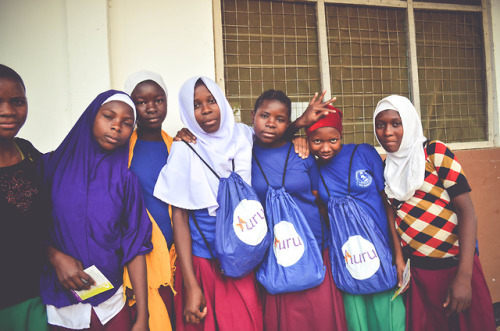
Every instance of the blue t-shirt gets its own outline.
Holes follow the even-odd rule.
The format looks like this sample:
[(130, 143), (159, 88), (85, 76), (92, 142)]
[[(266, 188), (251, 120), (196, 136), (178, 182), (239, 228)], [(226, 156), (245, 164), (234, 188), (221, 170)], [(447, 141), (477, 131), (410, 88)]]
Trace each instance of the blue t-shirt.
[[(351, 195), (366, 212), (371, 215), (380, 228), (389, 246), (389, 243), (387, 215), (380, 192), (384, 189), (385, 185), (383, 163), (379, 155), (373, 146), (366, 144), (360, 144), (354, 155), (351, 172)], [(348, 144), (343, 146), (339, 154), (335, 156), (326, 164), (320, 166), (320, 171), (329, 190), (331, 196), (340, 198), (348, 195), (348, 176), (350, 160), (355, 144)], [(322, 201), (328, 204), (329, 197), (323, 184), (320, 179), (319, 193)]]
[(173, 242), (173, 233), (169, 211), (169, 205), (153, 196), (154, 188), (160, 172), (166, 163), (168, 156), (168, 151), (167, 147), (163, 141), (146, 141), (137, 139), (131, 164), (130, 169), (138, 178), (140, 183), (141, 189), (146, 207), (156, 222), (165, 238), (169, 249)]
[(199, 257), (210, 259), (212, 258), (208, 249), (204, 241), (202, 236), (196, 227), (192, 217), (192, 213), (194, 213), (199, 226), (209, 244), (211, 252), (215, 255), (215, 240), (216, 216), (210, 216), (207, 208), (198, 210), (189, 211), (189, 222), (191, 235), (192, 245), (192, 254)]
[[(317, 205), (314, 202), (316, 198), (310, 191), (318, 191), (319, 172), (315, 159), (311, 156), (304, 160), (295, 153), (292, 146), (286, 171), (285, 184), (285, 189), (292, 198), (304, 215), (311, 229), (315, 236), (320, 249), (322, 246), (322, 230), (325, 231), (324, 236), (326, 240), (326, 228), (324, 223), (322, 228), (322, 222)], [(287, 154), (291, 143), (288, 142), (283, 146), (276, 148), (267, 148), (254, 144), (253, 150), (261, 165), (271, 187), (277, 189), (282, 187), (283, 172)], [(252, 186), (255, 190), (263, 206), (265, 206), (266, 196), (268, 186), (261, 171), (254, 158), (252, 161)], [(327, 243), (325, 239), (325, 248), (327, 247)]]

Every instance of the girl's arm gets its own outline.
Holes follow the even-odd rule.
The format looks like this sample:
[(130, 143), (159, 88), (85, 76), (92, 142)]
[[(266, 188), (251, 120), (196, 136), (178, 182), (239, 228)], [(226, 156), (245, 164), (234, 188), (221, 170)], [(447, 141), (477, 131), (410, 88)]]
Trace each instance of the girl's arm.
[(148, 322), (149, 318), (148, 305), (148, 291), (147, 278), (146, 261), (144, 255), (136, 255), (127, 265), (131, 283), (135, 295), (136, 301), (137, 315), (136, 320), (131, 330), (148, 330)]
[(83, 271), (82, 263), (78, 260), (60, 251), (56, 248), (52, 246), (48, 246), (46, 249), (47, 258), (55, 270), (59, 281), (66, 290), (85, 290), (89, 289), (91, 285), (95, 283), (91, 277)]
[(206, 301), (203, 293), (196, 279), (193, 267), (192, 252), (192, 244), (189, 223), (189, 214), (187, 210), (172, 206), (173, 227), (174, 235), (174, 241), (181, 269), (183, 285), (185, 292), (185, 297), (186, 301), (183, 313), (185, 321), (191, 323), (198, 323), (203, 320), (207, 313)]
[[(403, 255), (401, 245), (400, 238), (396, 231), (395, 224), (395, 215), (394, 208), (388, 203), (386, 194), (383, 190), (379, 193), (382, 197), (386, 211), (388, 224), (389, 234), (391, 240), (392, 246), (392, 250), (394, 255), (398, 281), (398, 287), (402, 286), (403, 280), (403, 273), (406, 266)], [(409, 285), (402, 291), (402, 292), (406, 291)]]
[(473, 266), (473, 261), (475, 253), (475, 247), (477, 227), (477, 221), (470, 195), (467, 191), (451, 199), (451, 201), (455, 207), (458, 220), (457, 221), (459, 244), (459, 263), (456, 275), (449, 286), (447, 295), (443, 306), (447, 309), (448, 315), (465, 311), (470, 305), (472, 295), (471, 290), (471, 282)]

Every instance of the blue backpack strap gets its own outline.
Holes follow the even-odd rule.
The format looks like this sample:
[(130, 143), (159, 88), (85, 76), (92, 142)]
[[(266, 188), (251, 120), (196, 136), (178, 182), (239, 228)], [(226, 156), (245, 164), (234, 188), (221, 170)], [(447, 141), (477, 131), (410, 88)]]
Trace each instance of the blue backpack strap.
[(284, 167), (282, 182), (282, 187), (286, 186), (285, 185), (285, 179), (287, 166), (291, 150), (291, 149), (293, 145), (291, 142), (289, 149), (287, 153), (287, 155)]
[(351, 155), (349, 167), (348, 178), (348, 195), (350, 195), (351, 189), (351, 184), (350, 186), (351, 180), (351, 173), (353, 158), (357, 148), (358, 148), (359, 145), (355, 145), (355, 146)]
[[(215, 171), (198, 153), (191, 145), (184, 140), (181, 140), (200, 158), (200, 159), (211, 171), (217, 178), (218, 179), (220, 180), (220, 177)], [(234, 158), (233, 161), (233, 172), (234, 170)]]

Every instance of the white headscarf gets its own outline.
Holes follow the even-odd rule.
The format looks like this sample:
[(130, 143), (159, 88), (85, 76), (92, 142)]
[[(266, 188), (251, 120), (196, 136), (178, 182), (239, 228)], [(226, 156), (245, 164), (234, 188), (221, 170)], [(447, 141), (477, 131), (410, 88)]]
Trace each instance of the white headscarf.
[(117, 93), (111, 96), (102, 103), (102, 105), (106, 104), (107, 102), (116, 101), (120, 101), (125, 103), (131, 107), (133, 111), (134, 119), (134, 124), (135, 122), (137, 117), (136, 113), (136, 109), (135, 105), (132, 100), (129, 96), (121, 93)]
[(130, 75), (127, 79), (125, 83), (125, 92), (130, 95), (131, 95), (136, 86), (142, 82), (150, 80), (156, 82), (164, 91), (166, 96), (168, 95), (166, 86), (162, 78), (159, 74), (149, 71), (145, 70), (141, 70)]
[[(192, 132), (197, 138), (196, 144), (191, 144), (200, 155), (217, 173), (221, 178), (228, 177), (232, 170), (232, 162), (234, 158), (235, 170), (249, 185), (251, 181), (251, 164), (253, 137), (251, 128), (244, 124), (235, 123), (233, 111), (219, 86), (209, 78), (196, 76), (184, 83), (179, 92), (180, 116), (184, 126)], [(208, 208), (210, 215), (214, 216), (218, 207), (217, 196), (219, 181), (203, 162), (194, 154), (184, 142), (173, 142), (167, 164), (161, 171), (154, 190), (154, 196), (176, 207), (192, 210)], [(221, 122), (218, 131), (211, 133), (205, 133), (194, 117), (194, 93), (195, 85), (198, 79), (202, 80), (217, 102), (220, 109)]]
[(423, 144), (426, 140), (423, 131), (420, 119), (415, 108), (409, 99), (405, 97), (397, 95), (392, 95), (383, 99), (378, 103), (373, 116), (374, 128), (375, 130), (375, 119), (378, 114), (385, 110), (394, 110), (398, 112), (401, 118), (404, 132), (401, 144), (398, 151), (391, 153), (387, 152), (386, 164), (384, 174), (386, 183), (385, 192), (389, 198), (394, 198), (400, 201), (405, 201), (412, 197), (417, 189), (421, 187), (424, 181), (425, 173), (425, 156)]

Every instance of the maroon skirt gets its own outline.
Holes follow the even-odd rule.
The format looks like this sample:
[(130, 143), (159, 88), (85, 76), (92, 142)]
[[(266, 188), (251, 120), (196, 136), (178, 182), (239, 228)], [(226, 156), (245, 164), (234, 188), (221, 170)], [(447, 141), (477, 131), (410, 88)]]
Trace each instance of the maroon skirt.
[(314, 330), (347, 330), (347, 325), (342, 295), (341, 291), (338, 290), (333, 280), (330, 263), (328, 249), (325, 249), (323, 253), (324, 264), (326, 268), (325, 280), (320, 285), (310, 289), (298, 292), (293, 292), (273, 295), (268, 293), (265, 289), (261, 289), (262, 300), (264, 311), (264, 326), (265, 330), (295, 331)]
[(447, 317), (446, 310), (443, 306), (447, 293), (448, 288), (456, 274), (458, 266), (437, 270), (429, 270), (411, 267), (411, 279), (410, 286), (407, 292), (406, 309), (406, 329), (417, 331), (424, 330), (428, 331), (437, 330), (441, 331), (452, 330), (480, 330), (482, 331), (495, 330), (495, 322), (491, 298), (483, 273), (482, 268), (477, 255), (474, 258), (472, 280), (471, 279), (472, 298), (470, 306), (465, 312)]
[(175, 281), (175, 289), (177, 293), (174, 297), (174, 303), (176, 318), (176, 331), (183, 331), (202, 330), (213, 331), (217, 330), (224, 331), (251, 331), (262, 330), (263, 326), (262, 313), (262, 309), (254, 275), (253, 273), (239, 279), (222, 276), (214, 262), (204, 258), (193, 256), (193, 266), (196, 278), (204, 294), (206, 300), (207, 314), (204, 319), (198, 324), (187, 323), (184, 319), (183, 314), (185, 302), (182, 280), (182, 272), (179, 265), (176, 270)]

